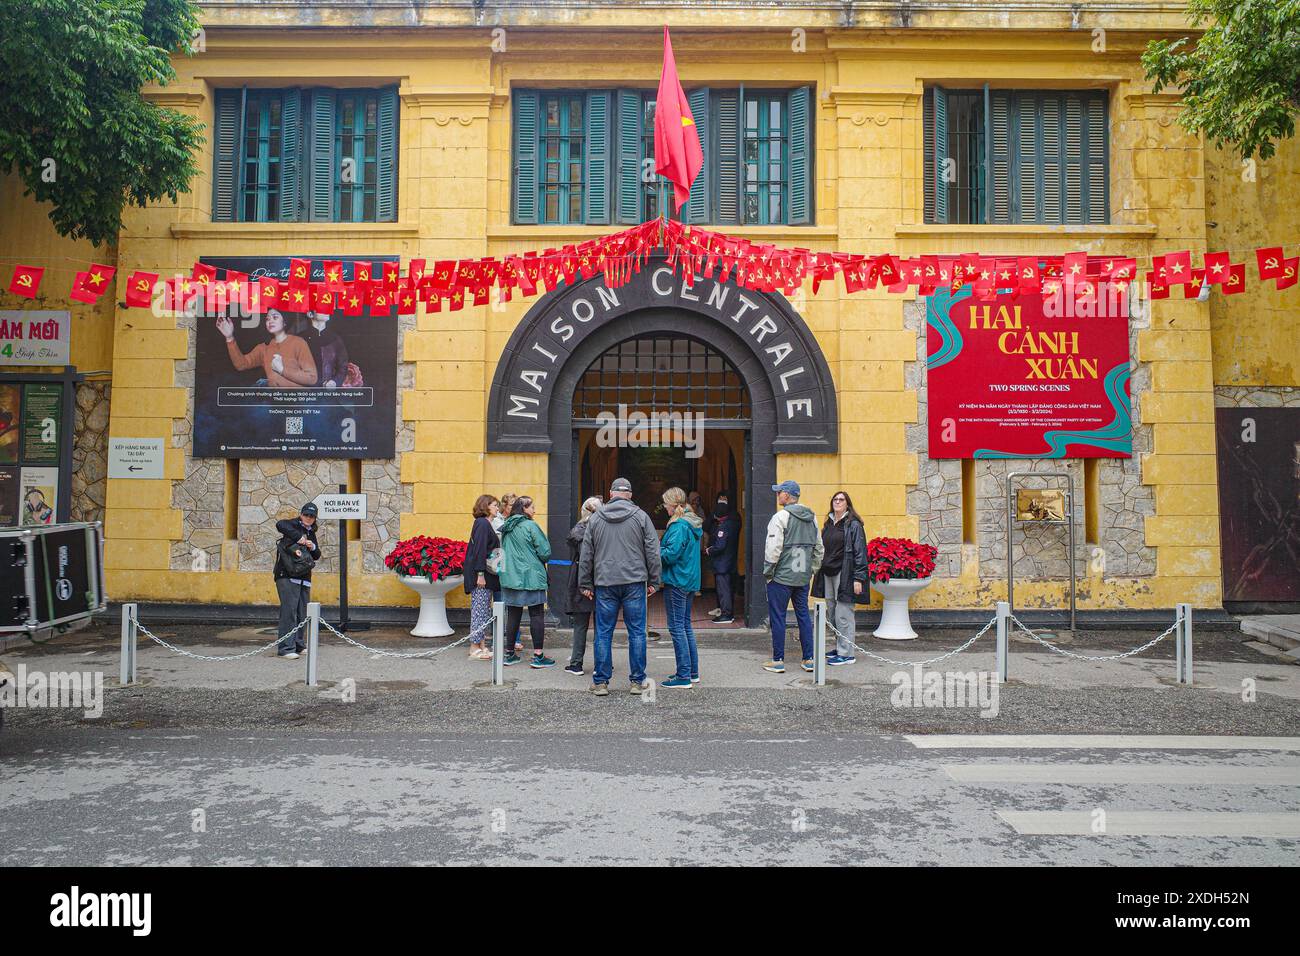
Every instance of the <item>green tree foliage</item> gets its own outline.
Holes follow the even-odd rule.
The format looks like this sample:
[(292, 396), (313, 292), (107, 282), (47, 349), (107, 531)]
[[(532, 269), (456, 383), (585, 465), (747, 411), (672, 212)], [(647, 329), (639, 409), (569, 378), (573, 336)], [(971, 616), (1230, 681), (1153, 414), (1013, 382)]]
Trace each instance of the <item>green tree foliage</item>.
[(187, 51), (198, 28), (197, 8), (188, 0), (0, 0), (0, 172), (17, 172), (30, 195), (53, 206), (49, 217), (60, 234), (99, 243), (116, 239), (126, 203), (140, 206), (185, 192), (197, 168), (193, 155), (204, 140), (203, 125), (192, 117), (151, 104), (140, 95), (143, 85), (175, 79), (169, 56), (175, 51)]
[(1294, 135), (1296, 113), (1300, 110), (1300, 0), (1188, 0), (1189, 24), (1204, 31), (1198, 41), (1191, 38), (1151, 41), (1141, 61), (1157, 93), (1166, 86), (1182, 87), (1185, 107), (1179, 121), (1189, 132), (1202, 133), (1222, 146), (1235, 148), (1245, 160), (1257, 154), (1264, 160), (1274, 155), (1276, 143)]

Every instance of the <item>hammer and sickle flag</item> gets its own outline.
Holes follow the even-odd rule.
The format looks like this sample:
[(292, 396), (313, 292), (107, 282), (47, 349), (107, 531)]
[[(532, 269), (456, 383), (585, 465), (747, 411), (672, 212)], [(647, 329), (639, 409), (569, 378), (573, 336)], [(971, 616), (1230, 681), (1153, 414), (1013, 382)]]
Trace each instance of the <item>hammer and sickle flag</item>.
[(37, 294), (44, 271), (44, 267), (35, 267), (23, 265), (16, 265), (8, 289), (11, 294), (29, 298), (35, 298)]
[(677, 213), (688, 200), (691, 186), (703, 165), (703, 152), (692, 112), (679, 80), (668, 28), (665, 24), (662, 72), (655, 105), (655, 171), (673, 183), (675, 208)]
[(159, 278), (159, 274), (136, 270), (128, 278), (125, 299), (127, 306), (146, 308), (150, 307), (154, 287)]

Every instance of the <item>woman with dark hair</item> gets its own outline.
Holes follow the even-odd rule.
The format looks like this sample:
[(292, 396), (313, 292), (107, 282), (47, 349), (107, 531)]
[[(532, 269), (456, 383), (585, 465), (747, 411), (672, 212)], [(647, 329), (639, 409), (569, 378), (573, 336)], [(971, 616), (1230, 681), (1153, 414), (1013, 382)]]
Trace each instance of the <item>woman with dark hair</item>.
[[(507, 616), (505, 632), (507, 642), (519, 630), (524, 609), (527, 608), (534, 652), (530, 667), (538, 668), (554, 666), (556, 662), (543, 654), (547, 580), (547, 563), (551, 555), (551, 547), (545, 534), (534, 520), (535, 508), (532, 497), (524, 495), (514, 501), (511, 515), (502, 526), (500, 534), (503, 554), (503, 565), (499, 575)], [(504, 661), (506, 665), (518, 664), (522, 657), (511, 647)]]
[(866, 543), (864, 528), (847, 492), (839, 491), (832, 496), (830, 510), (822, 530), (824, 555), (821, 566), (812, 583), (811, 596), (825, 598), (827, 618), (836, 630), (836, 651), (827, 655), (827, 664), (833, 666), (855, 663), (854, 646), (855, 637), (854, 606), (856, 601), (867, 592), (868, 578)]
[(271, 340), (257, 345), (247, 354), (242, 353), (235, 341), (233, 320), (224, 315), (216, 319), (216, 328), (225, 339), (231, 364), (236, 370), (245, 371), (261, 367), (265, 384), (274, 388), (299, 388), (317, 385), (317, 368), (308, 344), (299, 336), (288, 334), (283, 316), (277, 309), (269, 309), (265, 315), (264, 326)]
[(489, 627), (494, 593), (500, 589), (499, 579), (494, 570), (500, 556), (500, 540), (491, 522), (498, 514), (499, 502), (493, 495), (481, 494), (473, 506), (473, 524), (466, 552), (463, 570), (465, 592), (471, 596), (471, 649), (468, 656), (472, 659), (490, 660), (492, 656), (490, 649), (492, 637)]

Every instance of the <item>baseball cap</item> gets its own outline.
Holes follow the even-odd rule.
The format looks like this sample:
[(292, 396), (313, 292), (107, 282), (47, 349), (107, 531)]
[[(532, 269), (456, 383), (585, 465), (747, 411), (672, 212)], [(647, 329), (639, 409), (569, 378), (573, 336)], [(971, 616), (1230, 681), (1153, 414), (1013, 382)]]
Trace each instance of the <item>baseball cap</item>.
[(772, 486), (772, 491), (777, 492), (785, 492), (796, 497), (800, 497), (800, 487), (797, 482), (790, 480), (786, 480)]
[(629, 480), (625, 478), (619, 477), (614, 480), (610, 487), (610, 492), (616, 492), (631, 493), (632, 487)]
[(318, 516), (318, 510), (316, 504), (312, 502), (308, 502), (300, 509), (300, 515), (309, 516), (314, 518)]

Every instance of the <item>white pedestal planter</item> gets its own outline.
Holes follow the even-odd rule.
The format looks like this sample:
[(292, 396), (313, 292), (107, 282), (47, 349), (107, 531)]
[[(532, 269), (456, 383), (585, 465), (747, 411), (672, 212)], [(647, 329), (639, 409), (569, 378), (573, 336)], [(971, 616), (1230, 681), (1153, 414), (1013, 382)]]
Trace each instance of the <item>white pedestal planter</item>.
[(410, 632), (413, 636), (427, 638), (449, 636), (455, 632), (447, 620), (445, 596), (452, 589), (463, 585), (463, 575), (457, 575), (432, 582), (428, 577), (399, 576), (399, 580), (418, 593), (420, 597), (419, 614), (416, 625)]
[(872, 582), (870, 587), (884, 598), (880, 626), (873, 632), (875, 637), (887, 640), (913, 640), (918, 636), (910, 624), (908, 603), (911, 596), (931, 583), (930, 577), (923, 579), (900, 579), (881, 582)]

